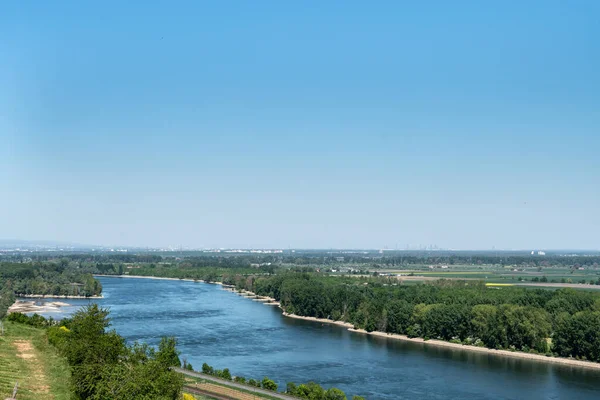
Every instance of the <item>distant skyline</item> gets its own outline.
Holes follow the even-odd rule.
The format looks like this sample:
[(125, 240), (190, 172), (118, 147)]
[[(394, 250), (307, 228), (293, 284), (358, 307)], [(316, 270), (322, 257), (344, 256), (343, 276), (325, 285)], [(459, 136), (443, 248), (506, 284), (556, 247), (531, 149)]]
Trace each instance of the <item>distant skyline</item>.
[(389, 2), (221, 2), (211, 4), (193, 1), (128, 3), (109, 1), (91, 5), (70, 0), (52, 4), (14, 2), (0, 5), (0, 238), (127, 246), (217, 248), (376, 248), (426, 244), (455, 249), (600, 249), (600, 48), (599, 1), (466, 2)]

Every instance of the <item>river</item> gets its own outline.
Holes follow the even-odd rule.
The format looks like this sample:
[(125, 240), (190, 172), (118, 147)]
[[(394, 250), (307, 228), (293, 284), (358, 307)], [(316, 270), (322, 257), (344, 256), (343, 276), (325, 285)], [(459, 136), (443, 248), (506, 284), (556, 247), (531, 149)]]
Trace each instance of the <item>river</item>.
[[(283, 388), (288, 381), (302, 383), (312, 380), (327, 388), (333, 386), (344, 390), (350, 399), (355, 394), (370, 399), (597, 399), (600, 395), (600, 372), (578, 368), (404, 342), (349, 332), (341, 327), (283, 317), (278, 308), (240, 297), (216, 285), (181, 281), (101, 277), (104, 298), (93, 301), (110, 308), (113, 327), (130, 342), (136, 341), (157, 344), (161, 336), (177, 336), (181, 358), (186, 358), (198, 371), (204, 361), (218, 369), (229, 368), (233, 375), (257, 378), (268, 376)], [(73, 307), (65, 307), (62, 311), (66, 316), (88, 300), (69, 300)]]

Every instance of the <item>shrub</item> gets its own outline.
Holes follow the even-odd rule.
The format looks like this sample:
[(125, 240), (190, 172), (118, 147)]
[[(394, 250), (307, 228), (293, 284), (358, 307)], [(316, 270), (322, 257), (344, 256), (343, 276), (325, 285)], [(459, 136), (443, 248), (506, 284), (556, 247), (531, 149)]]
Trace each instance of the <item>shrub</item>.
[(228, 368), (224, 368), (226, 369), (222, 370), (220, 374), (218, 375), (222, 378), (228, 380), (232, 380), (232, 378), (230, 372)]
[(207, 363), (203, 363), (202, 368), (202, 372), (206, 374), (212, 375), (214, 372), (213, 367), (209, 366)]
[(265, 376), (262, 381), (262, 387), (267, 390), (276, 391), (278, 387), (276, 383), (267, 377)]

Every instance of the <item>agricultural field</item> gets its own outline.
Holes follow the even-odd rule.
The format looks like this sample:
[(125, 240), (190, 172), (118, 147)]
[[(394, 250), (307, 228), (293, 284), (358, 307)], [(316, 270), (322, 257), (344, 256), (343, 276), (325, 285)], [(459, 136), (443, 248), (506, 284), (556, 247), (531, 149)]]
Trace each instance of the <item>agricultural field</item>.
[(482, 265), (471, 266), (463, 265), (455, 265), (442, 268), (438, 266), (413, 269), (380, 269), (372, 271), (382, 275), (391, 274), (397, 276), (404, 284), (419, 283), (439, 279), (455, 279), (482, 280), (488, 283), (543, 286), (554, 287), (558, 286), (594, 289), (600, 289), (600, 269), (594, 268), (581, 270), (570, 268), (523, 268)]
[[(186, 392), (186, 388), (191, 388), (200, 390), (206, 394), (203, 396), (210, 396), (211, 394), (217, 397), (223, 396), (228, 398), (242, 400), (279, 400), (277, 397), (256, 393), (252, 391), (253, 388), (249, 386), (247, 390), (236, 387), (229, 386), (215, 381), (191, 377), (186, 377), (184, 388), (184, 392)], [(212, 397), (202, 397), (203, 395), (194, 393), (193, 395), (198, 399), (204, 398), (209, 399)]]

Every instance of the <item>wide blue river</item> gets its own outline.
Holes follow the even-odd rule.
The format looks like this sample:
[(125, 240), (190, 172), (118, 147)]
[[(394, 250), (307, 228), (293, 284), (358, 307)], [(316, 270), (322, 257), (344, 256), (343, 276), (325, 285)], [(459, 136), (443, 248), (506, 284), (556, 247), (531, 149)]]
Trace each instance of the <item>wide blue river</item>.
[[(199, 370), (204, 361), (218, 369), (229, 368), (233, 375), (258, 378), (268, 376), (282, 387), (289, 381), (300, 383), (314, 381), (326, 387), (335, 386), (345, 391), (349, 398), (355, 394), (374, 399), (600, 399), (600, 372), (459, 350), (445, 349), (352, 333), (340, 327), (283, 317), (278, 308), (261, 304), (221, 289), (218, 285), (180, 281), (101, 277), (104, 298), (95, 301), (110, 308), (113, 328), (128, 340), (157, 344), (161, 336), (176, 336), (181, 354)], [(74, 306), (62, 308), (67, 315), (88, 300), (66, 300)]]

